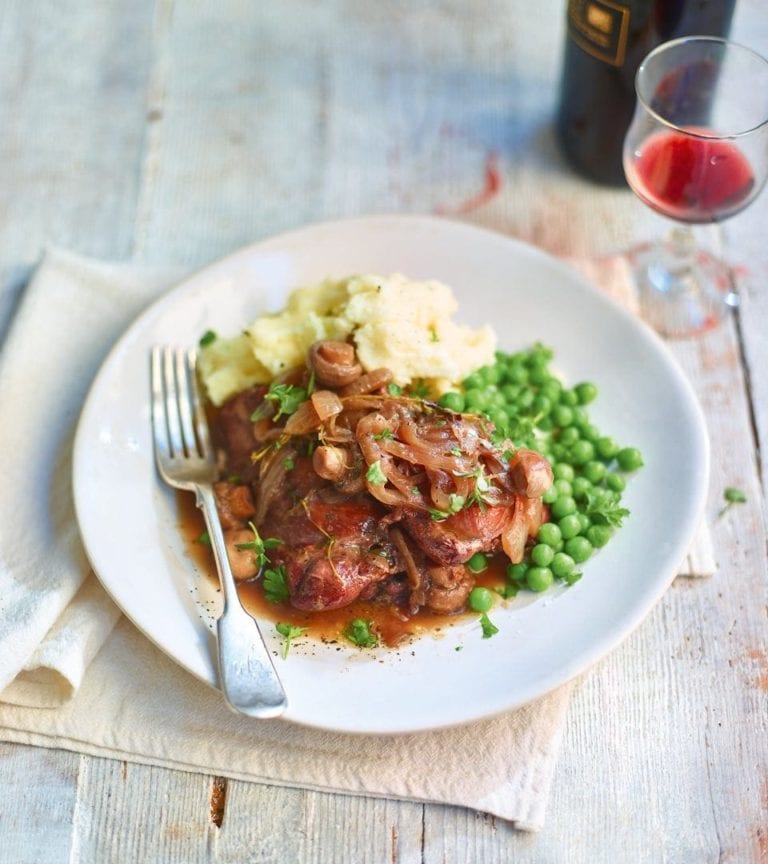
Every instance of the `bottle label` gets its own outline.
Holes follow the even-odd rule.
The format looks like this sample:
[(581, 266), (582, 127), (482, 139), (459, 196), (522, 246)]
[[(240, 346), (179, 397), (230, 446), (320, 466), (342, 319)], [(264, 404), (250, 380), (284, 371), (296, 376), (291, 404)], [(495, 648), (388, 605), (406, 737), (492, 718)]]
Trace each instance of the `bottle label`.
[(607, 0), (569, 0), (567, 16), (569, 33), (572, 39), (585, 51), (596, 58), (611, 65), (620, 66), (624, 63), (629, 29), (630, 9), (627, 5)]

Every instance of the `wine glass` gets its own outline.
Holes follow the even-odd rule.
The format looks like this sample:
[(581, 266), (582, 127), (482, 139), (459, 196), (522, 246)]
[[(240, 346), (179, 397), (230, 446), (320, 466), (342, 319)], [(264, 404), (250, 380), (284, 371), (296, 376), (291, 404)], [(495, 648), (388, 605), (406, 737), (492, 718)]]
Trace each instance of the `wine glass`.
[(678, 223), (666, 239), (641, 247), (630, 254), (640, 291), (641, 314), (657, 330), (667, 336), (690, 336), (713, 328), (737, 299), (731, 289), (729, 272), (720, 260), (697, 247), (691, 225), (719, 222), (745, 209), (759, 193), (768, 175), (768, 61), (747, 47), (720, 38), (691, 36), (664, 43), (651, 52), (639, 66), (635, 81), (637, 101), (634, 117), (624, 140), (623, 165), (629, 186), (646, 205)]

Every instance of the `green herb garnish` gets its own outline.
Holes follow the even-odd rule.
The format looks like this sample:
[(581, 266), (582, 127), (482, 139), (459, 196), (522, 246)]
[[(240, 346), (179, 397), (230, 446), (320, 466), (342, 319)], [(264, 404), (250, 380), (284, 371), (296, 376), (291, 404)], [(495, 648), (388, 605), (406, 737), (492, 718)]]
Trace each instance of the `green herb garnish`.
[(746, 503), (747, 499), (746, 495), (742, 490), (735, 487), (726, 487), (723, 494), (723, 497), (726, 503), (721, 509), (718, 514), (718, 518), (724, 515), (734, 504), (741, 503)]
[(278, 622), (275, 626), (277, 631), (283, 638), (281, 649), (281, 658), (286, 659), (288, 655), (291, 643), (295, 638), (301, 635), (308, 630), (308, 628), (289, 624), (288, 623)]
[(631, 514), (628, 509), (620, 506), (620, 495), (612, 490), (600, 488), (593, 488), (587, 492), (585, 511), (593, 523), (607, 525), (613, 527), (620, 527), (624, 518)]
[(376, 647), (379, 643), (379, 637), (372, 630), (373, 622), (362, 619), (354, 619), (347, 624), (342, 633), (348, 640), (359, 647), (370, 648)]
[(466, 497), (454, 493), (449, 494), (449, 503), (447, 511), (436, 509), (430, 509), (430, 516), (435, 521), (441, 521), (449, 516), (460, 512), (466, 504)]
[(373, 485), (379, 486), (385, 484), (387, 479), (381, 467), (380, 459), (370, 465), (366, 473), (366, 480)]
[(209, 329), (200, 337), (199, 342), (199, 346), (203, 348), (209, 345), (217, 339), (217, 335), (214, 331)]
[(262, 539), (253, 523), (249, 521), (249, 525), (254, 535), (254, 539), (250, 541), (235, 544), (235, 547), (240, 550), (252, 550), (257, 565), (260, 569), (268, 563), (269, 559), (266, 553), (269, 549), (282, 545), (283, 541), (277, 538), (270, 538)]
[(480, 618), (480, 622), (484, 639), (490, 638), (494, 635), (499, 632), (498, 627), (495, 626), (488, 617), (486, 613), (483, 613)]
[(264, 569), (263, 584), (265, 595), (268, 601), (272, 603), (288, 602), (289, 594), (287, 583), (287, 574), (284, 565), (280, 565), (275, 568)]
[[(289, 384), (279, 384), (273, 382), (264, 397), (264, 401), (274, 402), (277, 407), (277, 411), (273, 418), (276, 422), (283, 415), (288, 416), (294, 413), (307, 398), (307, 392), (305, 388)], [(253, 412), (250, 419), (254, 422), (264, 417), (264, 406), (262, 405)]]

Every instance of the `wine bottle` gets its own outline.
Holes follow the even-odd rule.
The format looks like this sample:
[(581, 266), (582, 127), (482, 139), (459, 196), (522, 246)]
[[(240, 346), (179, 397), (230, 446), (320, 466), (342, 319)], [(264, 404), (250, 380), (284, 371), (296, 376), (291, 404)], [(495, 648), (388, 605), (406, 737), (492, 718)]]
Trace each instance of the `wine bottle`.
[(736, 0), (569, 0), (567, 10), (567, 26), (557, 122), (557, 135), (567, 159), (578, 172), (589, 179), (609, 185), (622, 185), (625, 181), (621, 158), (623, 139), (632, 118), (635, 106), (634, 76), (644, 56), (660, 43), (686, 35), (727, 36)]

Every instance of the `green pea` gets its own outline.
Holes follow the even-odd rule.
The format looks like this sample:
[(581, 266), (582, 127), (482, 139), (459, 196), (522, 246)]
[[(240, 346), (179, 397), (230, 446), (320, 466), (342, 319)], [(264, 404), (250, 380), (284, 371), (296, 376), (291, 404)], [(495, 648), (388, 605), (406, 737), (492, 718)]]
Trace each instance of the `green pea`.
[(576, 512), (577, 508), (576, 502), (572, 496), (566, 495), (559, 495), (551, 505), (551, 513), (554, 518), (559, 520), (563, 517)]
[(484, 384), (479, 373), (476, 372), (471, 374), (462, 382), (465, 390), (471, 390), (483, 388)]
[(515, 384), (504, 384), (501, 388), (501, 392), (507, 403), (514, 403), (521, 391), (520, 386)]
[(564, 463), (557, 463), (552, 468), (554, 480), (563, 480), (572, 481), (575, 476), (575, 470), (570, 464)]
[(592, 524), (590, 516), (586, 513), (580, 511), (577, 515), (580, 523), (580, 533), (584, 534), (591, 524)]
[(485, 385), (497, 384), (499, 377), (499, 370), (494, 366), (484, 366), (479, 369), (477, 373)]
[(466, 563), (466, 566), (474, 573), (480, 573), (487, 569), (488, 564), (486, 555), (481, 552), (477, 552), (472, 555)]
[(581, 563), (585, 561), (591, 556), (593, 549), (592, 545), (586, 537), (578, 535), (566, 541), (564, 549), (567, 554), (571, 556), (576, 563)]
[(581, 429), (583, 435), (583, 429), (589, 425), (589, 418), (585, 409), (580, 406), (575, 406), (573, 409), (573, 423)]
[(562, 533), (557, 523), (548, 522), (541, 525), (537, 533), (537, 539), (540, 543), (544, 543), (554, 548), (562, 539)]
[(477, 586), (471, 590), (468, 600), (469, 607), (474, 611), (483, 613), (488, 611), (494, 606), (494, 599), (493, 592), (487, 588), (481, 586)]
[(548, 504), (552, 504), (556, 500), (558, 496), (558, 492), (554, 484), (542, 495), (542, 503)]
[(563, 427), (567, 427), (571, 425), (574, 419), (573, 410), (570, 406), (563, 404), (559, 404), (552, 410), (552, 418), (556, 426)]
[(543, 543), (539, 543), (533, 547), (530, 553), (531, 560), (534, 565), (542, 567), (545, 567), (549, 565), (553, 558), (555, 553), (553, 547)]
[(550, 431), (554, 428), (554, 424), (550, 416), (543, 416), (538, 419), (536, 423), (537, 427), (543, 431)]
[(551, 377), (546, 367), (544, 366), (535, 365), (530, 370), (529, 377), (529, 381), (534, 384), (542, 384)]
[(575, 568), (575, 561), (571, 556), (564, 552), (558, 552), (554, 556), (550, 565), (552, 572), (555, 577), (564, 579), (572, 573)]
[(529, 375), (528, 369), (520, 363), (513, 363), (508, 366), (507, 371), (507, 377), (510, 382), (514, 384), (523, 384), (527, 383)]
[(528, 565), (525, 561), (521, 561), (517, 564), (507, 564), (507, 579), (511, 582), (525, 582), (525, 575), (528, 571)]
[(509, 416), (502, 408), (491, 408), (488, 412), (488, 416), (490, 420), (498, 430), (503, 432), (509, 426)]
[(557, 490), (559, 496), (570, 496), (572, 493), (572, 487), (571, 482), (565, 479), (559, 479), (554, 482), (555, 489)]
[(526, 574), (530, 566), (525, 562), (520, 562), (515, 564), (508, 564), (506, 568), (506, 576), (508, 580), (516, 582), (524, 582), (526, 578)]
[(626, 489), (626, 480), (620, 474), (614, 473), (609, 473), (606, 478), (605, 481), (606, 486), (613, 491), (621, 493)]
[(546, 396), (539, 394), (534, 399), (531, 407), (536, 414), (546, 414), (552, 409), (552, 401)]
[(579, 404), (584, 405), (594, 401), (598, 394), (597, 386), (590, 382), (584, 382), (577, 384), (574, 388), (574, 390), (579, 402)]
[(595, 524), (586, 529), (585, 535), (594, 548), (600, 548), (606, 545), (612, 536), (613, 532), (610, 526)]
[(485, 396), (482, 390), (478, 388), (470, 388), (465, 391), (465, 410), (472, 412), (478, 412), (483, 410), (486, 406), (486, 401)]
[(598, 484), (605, 478), (607, 471), (605, 464), (598, 460), (591, 460), (582, 466), (583, 477), (593, 484)]
[(527, 571), (526, 578), (526, 583), (529, 589), (535, 592), (541, 592), (550, 588), (554, 581), (553, 571), (549, 567), (533, 566)]
[(560, 399), (561, 404), (566, 406), (573, 407), (578, 404), (578, 397), (574, 391), (565, 389), (561, 392)]
[(463, 394), (455, 391), (448, 391), (440, 396), (438, 403), (441, 407), (456, 413), (462, 413), (465, 409), (465, 398)]
[(572, 482), (572, 491), (571, 493), (575, 499), (580, 500), (586, 498), (592, 488), (593, 484), (584, 476), (578, 476)]
[(642, 455), (638, 449), (634, 447), (625, 447), (620, 450), (616, 456), (619, 467), (623, 470), (629, 472), (637, 470), (644, 465)]
[(580, 534), (582, 530), (581, 521), (578, 513), (572, 513), (560, 519), (558, 523), (562, 538), (566, 541)]
[(534, 399), (534, 393), (530, 390), (523, 390), (519, 395), (516, 401), (516, 405), (518, 409), (525, 410), (531, 407)]
[(619, 446), (613, 438), (606, 436), (601, 436), (595, 442), (595, 447), (597, 454), (601, 459), (608, 460), (613, 459), (619, 451)]
[(542, 384), (540, 390), (541, 394), (550, 399), (553, 404), (558, 401), (562, 390), (562, 385), (560, 381), (555, 378), (551, 377)]
[(590, 423), (586, 423), (581, 428), (581, 436), (594, 444), (600, 436), (600, 432), (597, 426)]
[(570, 446), (580, 439), (580, 434), (578, 429), (572, 426), (562, 430), (559, 440), (563, 445)]
[(570, 450), (571, 460), (573, 464), (579, 466), (584, 465), (593, 459), (595, 453), (594, 446), (590, 441), (582, 439), (574, 443)]

